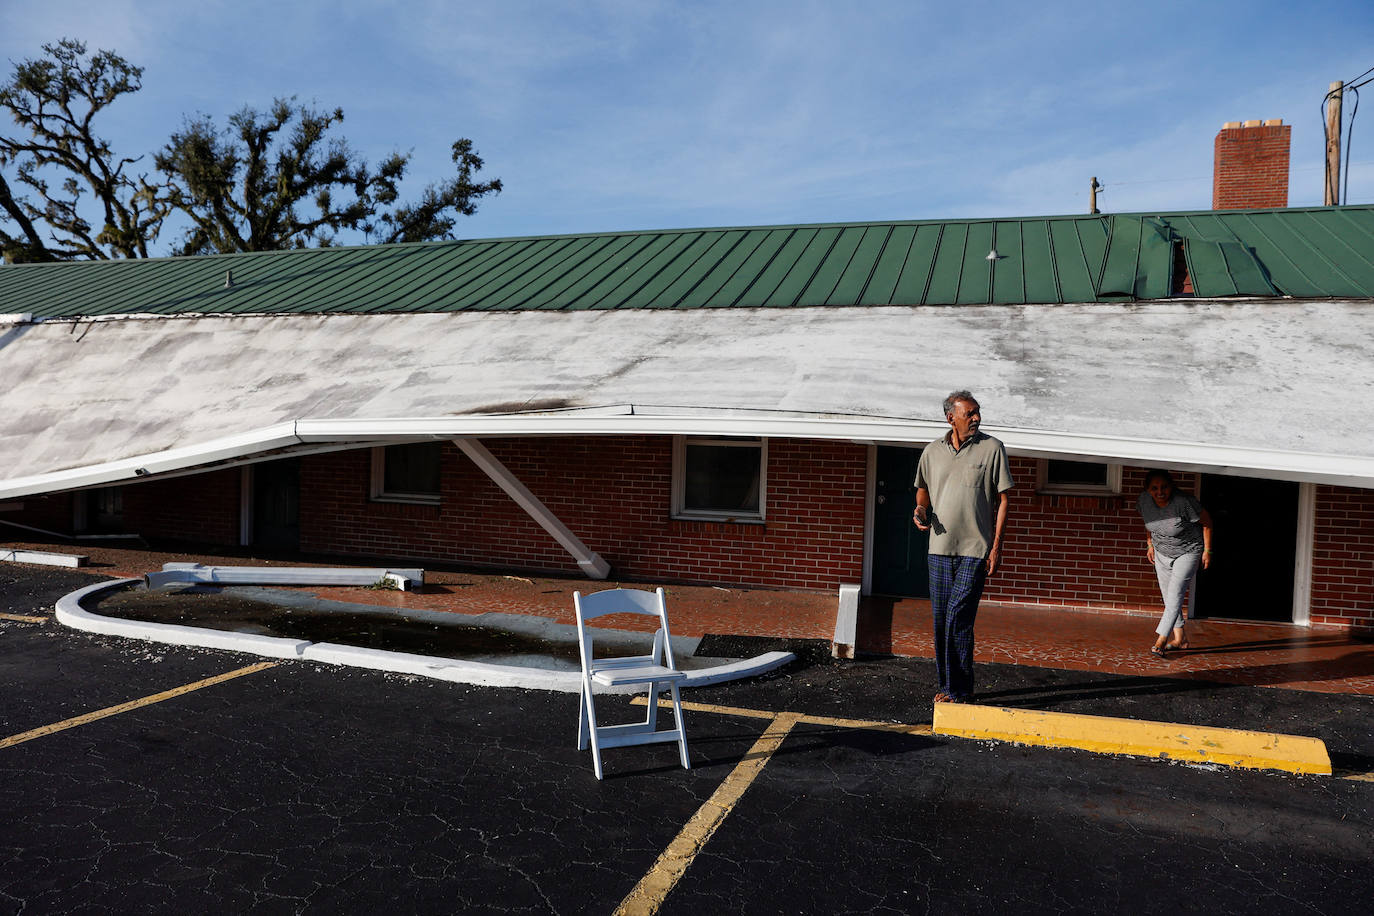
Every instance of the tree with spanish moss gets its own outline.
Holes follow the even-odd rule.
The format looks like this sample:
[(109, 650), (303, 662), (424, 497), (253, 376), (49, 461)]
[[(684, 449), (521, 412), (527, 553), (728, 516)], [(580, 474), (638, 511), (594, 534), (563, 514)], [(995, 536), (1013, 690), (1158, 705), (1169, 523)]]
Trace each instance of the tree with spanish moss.
[(143, 70), (110, 50), (88, 54), (84, 42), (67, 39), (43, 46), (45, 56), (20, 62), (0, 89), (0, 107), (11, 115), (15, 128), (0, 135), (0, 258), (7, 262), (149, 257), (150, 247), (171, 221), (184, 231), (173, 253), (196, 254), (336, 245), (344, 232), (361, 232), (368, 241), (393, 242), (451, 238), (458, 216), (474, 214), (481, 200), (502, 190), (500, 179), (477, 180), (484, 163), (468, 138), (458, 139), (450, 148), (457, 174), (428, 186), (414, 202), (401, 202), (400, 189), (412, 154), (393, 152), (372, 169), (337, 133), (343, 110), (319, 111), (290, 99), (277, 99), (266, 113), (246, 107), (231, 116), (222, 131), (205, 115), (187, 121), (152, 159), (150, 172), (135, 171), (142, 158), (118, 156), (94, 124), (119, 99), (142, 89)]
[(14, 128), (0, 132), (0, 259), (10, 262), (149, 257), (149, 243), (156, 239), (170, 208), (161, 183), (132, 170), (143, 158), (116, 156), (107, 140), (98, 133), (94, 122), (118, 99), (141, 89), (143, 70), (111, 51), (88, 53), (84, 42), (67, 39), (42, 46), (46, 56), (18, 62), (9, 80), (0, 85), (0, 107), (12, 117)]
[(277, 99), (266, 113), (247, 107), (229, 117), (227, 129), (218, 130), (208, 116), (188, 121), (154, 159), (171, 190), (170, 203), (192, 221), (176, 251), (182, 254), (328, 246), (337, 242), (343, 230), (359, 231), (378, 242), (418, 241), (451, 238), (457, 215), (472, 215), (483, 197), (501, 191), (501, 180), (475, 181), (475, 174), (484, 164), (466, 137), (451, 145), (457, 176), (428, 186), (416, 203), (399, 203), (399, 185), (409, 164), (410, 154), (392, 153), (373, 170), (333, 130), (345, 117), (341, 108), (326, 113), (288, 99)]

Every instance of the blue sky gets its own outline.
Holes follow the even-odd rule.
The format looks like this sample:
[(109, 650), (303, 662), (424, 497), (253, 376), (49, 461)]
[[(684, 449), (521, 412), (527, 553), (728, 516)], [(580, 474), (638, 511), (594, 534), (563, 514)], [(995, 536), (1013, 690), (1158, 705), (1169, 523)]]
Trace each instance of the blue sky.
[[(1277, 117), (1293, 125), (1290, 206), (1321, 204), (1321, 100), (1331, 80), (1351, 79), (1374, 65), (1374, 4), (1367, 2), (1026, 3), (742, 0), (691, 2), (640, 0), (441, 2), (71, 0), (25, 8), (0, 35), (4, 64), (38, 54), (42, 43), (70, 36), (115, 51), (145, 68), (143, 92), (118, 102), (101, 129), (122, 153), (152, 153), (188, 115), (225, 116), (247, 104), (264, 109), (279, 95), (347, 112), (342, 134), (371, 162), (398, 148), (415, 154), (404, 197), (449, 174), (451, 140), (468, 136), (507, 190), (458, 225), (460, 238), (727, 225), (1085, 213), (1091, 176), (1103, 182), (1102, 210), (1209, 209), (1213, 139), (1224, 121)], [(1349, 202), (1374, 202), (1374, 95), (1366, 117), (1356, 119)]]

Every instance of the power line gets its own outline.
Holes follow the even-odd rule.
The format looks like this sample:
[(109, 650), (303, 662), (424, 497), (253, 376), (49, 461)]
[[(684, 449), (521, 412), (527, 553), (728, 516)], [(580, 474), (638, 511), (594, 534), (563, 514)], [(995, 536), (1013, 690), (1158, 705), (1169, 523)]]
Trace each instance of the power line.
[[(1213, 175), (1198, 176), (1114, 181), (1110, 184), (1115, 187), (1150, 184), (1195, 182), (1202, 181), (1209, 181), (1213, 179)], [(1307, 166), (1290, 168), (1290, 172), (1313, 172), (1324, 169), (1324, 166)], [(1365, 160), (1356, 162), (1347, 162), (1347, 171), (1352, 166), (1357, 165), (1362, 167), (1374, 164), (1374, 160)]]

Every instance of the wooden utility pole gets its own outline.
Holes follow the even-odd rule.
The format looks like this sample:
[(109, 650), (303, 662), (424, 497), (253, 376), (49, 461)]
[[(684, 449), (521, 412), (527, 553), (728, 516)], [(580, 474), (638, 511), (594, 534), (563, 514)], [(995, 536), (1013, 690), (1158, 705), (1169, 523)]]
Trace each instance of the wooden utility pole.
[(1100, 212), (1097, 204), (1097, 197), (1098, 191), (1104, 188), (1098, 183), (1098, 179), (1095, 176), (1091, 178), (1090, 191), (1090, 214), (1097, 214)]
[(1327, 97), (1326, 114), (1326, 165), (1325, 172), (1324, 205), (1329, 206), (1340, 204), (1340, 166), (1343, 81), (1336, 81), (1331, 83)]

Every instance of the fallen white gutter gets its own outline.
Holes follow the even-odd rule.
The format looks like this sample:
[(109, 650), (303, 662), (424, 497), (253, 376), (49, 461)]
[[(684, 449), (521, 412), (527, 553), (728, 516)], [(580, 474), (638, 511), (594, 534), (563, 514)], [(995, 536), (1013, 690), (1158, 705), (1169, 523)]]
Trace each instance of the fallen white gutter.
[[(626, 435), (717, 435), (836, 440), (916, 446), (943, 435), (946, 423), (921, 419), (788, 415), (684, 410), (656, 413), (626, 406), (621, 412), (583, 411), (422, 418), (304, 419), (193, 445), (80, 468), (0, 481), (0, 499), (101, 486), (174, 473), (193, 473), (208, 466), (226, 467), (263, 459), (262, 453), (310, 444), (325, 450), (349, 444), (360, 446), (413, 441), (511, 436)], [(986, 426), (985, 431), (1003, 440), (1013, 455), (1107, 462), (1360, 487), (1374, 487), (1374, 457), (1321, 454), (1195, 442), (1152, 440), (1047, 430)]]
[(142, 580), (150, 590), (170, 584), (273, 585), (333, 585), (363, 587), (385, 582), (399, 590), (409, 590), (424, 583), (423, 569), (290, 567), (206, 566), (196, 563), (165, 563), (162, 572), (147, 573)]

